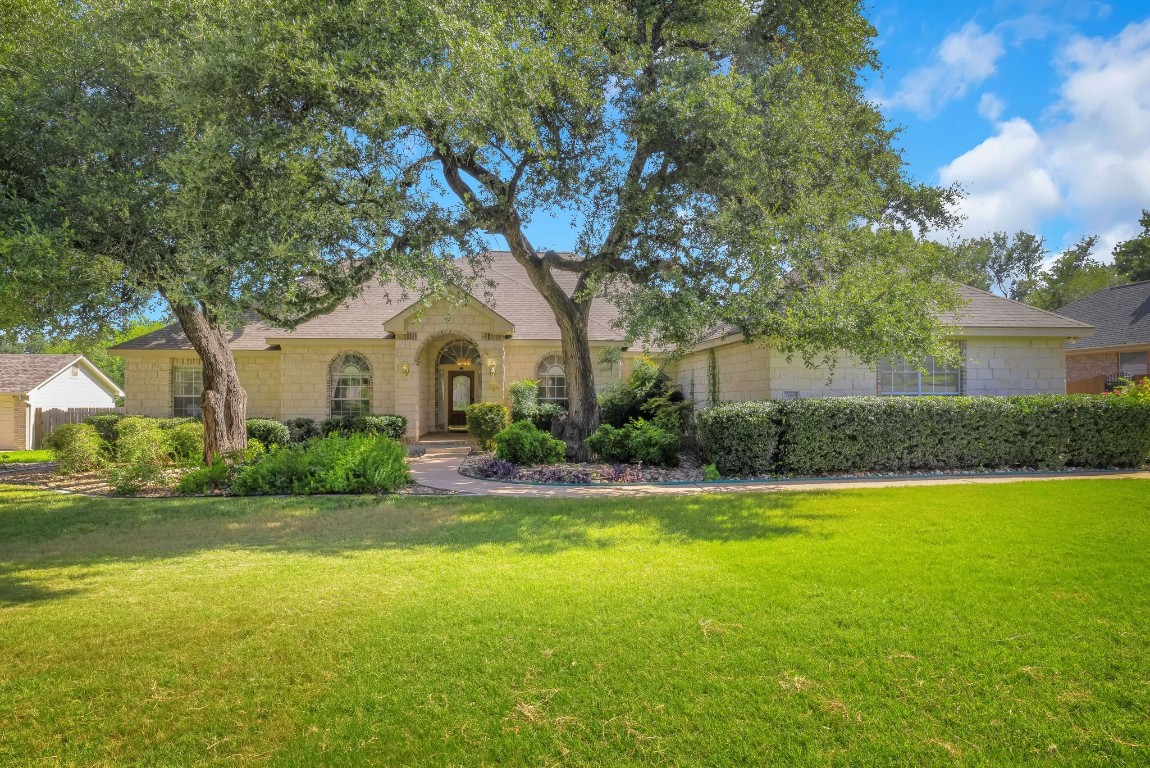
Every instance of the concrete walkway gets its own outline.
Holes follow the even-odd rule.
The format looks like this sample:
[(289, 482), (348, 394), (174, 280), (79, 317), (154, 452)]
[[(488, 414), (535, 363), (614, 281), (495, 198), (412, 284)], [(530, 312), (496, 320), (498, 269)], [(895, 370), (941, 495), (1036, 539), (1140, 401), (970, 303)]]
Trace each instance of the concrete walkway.
[(625, 497), (630, 496), (816, 490), (834, 490), (907, 486), (944, 485), (1081, 479), (1086, 478), (1125, 478), (1150, 479), (1150, 471), (1025, 473), (1011, 475), (931, 476), (879, 479), (824, 479), (727, 483), (641, 484), (574, 486), (540, 485), (476, 479), (462, 475), (457, 470), (470, 449), (445, 449), (412, 461), (411, 468), (415, 482), (428, 487), (465, 494), (511, 497)]

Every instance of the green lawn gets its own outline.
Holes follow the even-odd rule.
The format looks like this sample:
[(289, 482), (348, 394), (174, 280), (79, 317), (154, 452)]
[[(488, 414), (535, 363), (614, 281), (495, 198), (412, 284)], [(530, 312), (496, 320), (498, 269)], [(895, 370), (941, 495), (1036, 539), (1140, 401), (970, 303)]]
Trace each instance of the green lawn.
[(0, 467), (9, 464), (15, 464), (35, 462), (46, 462), (54, 460), (54, 453), (49, 450), (32, 450), (28, 451), (0, 451)]
[(1150, 480), (1086, 480), (835, 492), (607, 500), (377, 499), (96, 500), (0, 487), (0, 765), (12, 765), (753, 765), (1148, 765), (1150, 754)]

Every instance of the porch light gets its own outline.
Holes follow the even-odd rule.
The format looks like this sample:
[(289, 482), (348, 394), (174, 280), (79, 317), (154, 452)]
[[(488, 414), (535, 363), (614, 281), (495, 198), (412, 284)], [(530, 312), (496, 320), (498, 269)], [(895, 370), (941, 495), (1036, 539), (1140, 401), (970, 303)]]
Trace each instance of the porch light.
[(408, 362), (402, 363), (400, 369), (402, 374), (406, 379), (409, 375), (410, 371), (410, 367)]
[(486, 362), (488, 362), (488, 366), (489, 374), (495, 376), (497, 369), (497, 364), (494, 359), (490, 359)]

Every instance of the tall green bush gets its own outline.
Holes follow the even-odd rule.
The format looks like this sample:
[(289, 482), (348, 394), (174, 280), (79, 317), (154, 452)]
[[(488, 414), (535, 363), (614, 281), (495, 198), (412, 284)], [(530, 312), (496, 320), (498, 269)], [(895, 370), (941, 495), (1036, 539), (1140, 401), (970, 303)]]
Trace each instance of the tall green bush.
[(169, 453), (175, 462), (184, 465), (192, 465), (202, 462), (204, 453), (205, 429), (203, 424), (200, 420), (187, 423), (179, 424), (167, 430), (166, 435)]
[(93, 426), (108, 446), (112, 446), (115, 442), (116, 438), (116, 426), (121, 419), (124, 418), (121, 414), (109, 413), (111, 414), (99, 414), (87, 417), (83, 423)]
[(508, 395), (511, 402), (510, 417), (513, 422), (526, 421), (534, 421), (538, 413), (538, 407), (539, 381), (532, 379), (524, 379), (511, 382), (508, 386)]
[(109, 470), (108, 476), (114, 492), (124, 495), (132, 495), (149, 486), (157, 484), (162, 480), (165, 467), (169, 463), (170, 449), (167, 435), (157, 419), (135, 416), (122, 419), (116, 426), (117, 435), (115, 451), (117, 461)]
[(467, 417), (468, 431), (477, 439), (482, 450), (488, 451), (494, 448), (494, 436), (503, 430), (511, 423), (508, 409), (500, 403), (485, 402), (471, 404), (467, 410)]
[(73, 474), (92, 471), (101, 468), (107, 461), (107, 446), (96, 427), (89, 423), (61, 425), (43, 440), (44, 447), (54, 451), (59, 471), (63, 474)]

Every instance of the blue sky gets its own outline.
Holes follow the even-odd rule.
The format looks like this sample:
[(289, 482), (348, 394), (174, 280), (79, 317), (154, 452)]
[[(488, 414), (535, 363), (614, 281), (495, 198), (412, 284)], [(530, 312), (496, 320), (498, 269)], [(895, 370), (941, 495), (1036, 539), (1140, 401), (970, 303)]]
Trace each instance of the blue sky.
[(910, 0), (875, 0), (868, 11), (879, 34), (877, 45), (885, 70), (868, 84), (869, 97), (880, 105), (890, 121), (904, 129), (898, 141), (914, 178), (931, 183), (960, 183), (965, 190), (963, 236), (1023, 228), (1043, 234), (1055, 251), (1090, 233), (1102, 237), (1096, 254), (1106, 260), (1114, 243), (1136, 234), (1139, 210), (1150, 207), (1150, 6), (1145, 2), (1067, 2), (1063, 0), (991, 0), (987, 2), (914, 2)]

